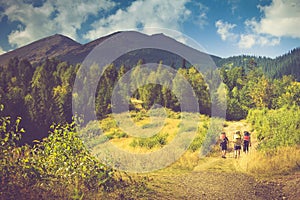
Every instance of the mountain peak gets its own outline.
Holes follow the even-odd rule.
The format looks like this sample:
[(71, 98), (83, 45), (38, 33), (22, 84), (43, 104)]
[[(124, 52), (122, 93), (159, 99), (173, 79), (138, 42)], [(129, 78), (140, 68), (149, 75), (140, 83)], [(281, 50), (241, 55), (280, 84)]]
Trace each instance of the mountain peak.
[(41, 61), (42, 60), (47, 57), (49, 58), (53, 58), (65, 53), (82, 45), (66, 36), (60, 34), (56, 34), (41, 39), (33, 42), (29, 44), (14, 50), (6, 53), (2, 55), (0, 55), (0, 65), (4, 65), (8, 63), (9, 59), (14, 58), (12, 57), (17, 57), (20, 59), (26, 59), (32, 63), (36, 63)]

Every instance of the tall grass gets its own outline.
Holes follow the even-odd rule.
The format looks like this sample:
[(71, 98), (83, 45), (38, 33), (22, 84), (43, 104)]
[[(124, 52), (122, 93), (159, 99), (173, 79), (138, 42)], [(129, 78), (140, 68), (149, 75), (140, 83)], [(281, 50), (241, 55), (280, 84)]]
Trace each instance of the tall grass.
[(246, 156), (243, 156), (240, 160), (239, 164), (242, 170), (249, 173), (262, 176), (279, 175), (287, 174), (300, 169), (300, 146), (295, 146), (293, 147), (284, 147), (276, 149), (270, 150), (260, 151), (256, 151), (252, 152)]
[(141, 138), (135, 139), (129, 144), (133, 147), (138, 147), (136, 146), (143, 147), (144, 147), (148, 149), (151, 149), (155, 147), (161, 147), (165, 145), (166, 145), (167, 141), (168, 134), (157, 134), (159, 135), (155, 135), (149, 138)]
[(170, 166), (169, 165), (168, 170), (178, 169), (179, 170), (192, 170), (198, 165), (199, 157), (199, 152), (186, 151), (179, 159)]
[[(217, 141), (217, 139), (223, 127), (223, 120), (218, 118), (211, 118), (210, 123), (209, 121), (209, 126), (207, 126), (207, 132), (202, 144), (201, 151), (201, 155), (206, 155), (211, 152), (212, 149), (215, 145)], [(206, 127), (205, 125), (204, 127)]]
[(282, 108), (275, 110), (269, 110), (265, 109), (261, 110), (251, 110), (248, 115), (247, 119), (252, 125), (255, 130), (258, 142), (257, 151), (252, 152), (247, 156), (243, 157), (240, 162), (240, 165), (242, 169), (250, 173), (265, 175), (273, 175), (289, 173), (296, 170), (300, 170), (300, 108), (296, 106), (289, 108)]

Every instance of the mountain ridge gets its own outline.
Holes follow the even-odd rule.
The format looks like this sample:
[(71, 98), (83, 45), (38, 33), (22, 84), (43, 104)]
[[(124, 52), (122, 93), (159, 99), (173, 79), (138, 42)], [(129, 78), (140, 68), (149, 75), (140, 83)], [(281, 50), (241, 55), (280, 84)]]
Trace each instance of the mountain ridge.
[[(14, 50), (0, 55), (0, 65), (6, 65), (11, 58), (18, 57), (20, 60), (25, 59), (32, 63), (41, 63), (47, 58), (55, 58), (61, 61), (65, 61), (74, 65), (78, 63), (82, 63), (88, 54), (98, 45), (107, 39), (120, 33), (123, 31), (118, 31), (98, 38), (85, 44), (81, 44), (64, 35), (56, 34), (46, 37)], [(258, 56), (242, 55), (223, 58), (213, 55), (205, 54), (210, 56), (215, 63), (217, 67), (223, 67), (238, 66), (246, 68), (252, 65), (256, 67), (262, 67), (263, 71), (268, 74), (272, 78), (278, 78), (284, 75), (294, 75), (297, 80), (300, 81), (300, 72), (299, 68), (300, 64), (300, 46), (280, 56), (273, 58)], [(124, 61), (117, 60), (116, 62), (119, 66), (123, 64), (130, 67), (135, 65), (140, 59), (150, 62), (159, 62), (162, 60), (165, 65), (175, 65), (175, 68), (181, 67), (185, 67), (185, 60), (179, 56), (174, 56), (169, 52), (163, 53), (152, 51), (142, 51), (125, 54)], [(165, 41), (174, 41), (174, 43), (183, 44), (161, 33), (152, 35), (148, 38), (155, 38), (159, 40), (168, 39)], [(141, 33), (139, 34), (147, 36)]]
[(66, 36), (59, 34), (55, 34), (48, 37), (43, 38), (21, 47), (6, 53), (0, 55), (0, 65), (4, 65), (8, 63), (8, 61), (12, 58), (17, 57), (20, 59), (25, 59), (32, 63), (40, 62), (46, 58), (53, 58), (58, 56), (62, 54), (66, 51), (69, 51), (78, 47), (82, 45), (81, 44), (77, 42)]
[[(48, 58), (56, 58), (61, 61), (65, 61), (71, 64), (81, 63), (84, 59), (96, 46), (104, 41), (109, 38), (117, 34), (121, 33), (121, 30), (98, 38), (85, 44), (81, 44), (61, 34), (57, 34), (47, 37), (41, 39), (6, 53), (0, 55), (0, 65), (6, 65), (11, 58), (17, 57), (21, 60), (22, 59), (26, 59), (33, 64), (34, 63), (38, 63)], [(154, 34), (150, 37), (161, 38), (168, 38), (173, 40), (179, 43), (178, 41), (163, 34)], [(219, 56), (209, 55), (215, 60), (221, 59)]]

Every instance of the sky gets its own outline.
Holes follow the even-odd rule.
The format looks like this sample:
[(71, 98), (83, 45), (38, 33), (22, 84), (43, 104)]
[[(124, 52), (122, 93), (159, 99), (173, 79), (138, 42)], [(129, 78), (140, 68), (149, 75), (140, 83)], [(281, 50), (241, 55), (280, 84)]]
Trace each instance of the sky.
[(0, 0), (0, 54), (10, 51), (42, 38), (56, 34), (61, 34), (67, 36), (76, 41), (83, 44), (116, 31), (137, 30), (149, 34), (161, 32), (189, 45), (187, 38), (200, 45), (202, 50), (217, 56), (226, 57), (243, 54), (269, 57), (274, 58), (300, 46), (300, 0), (294, 0), (132, 0), (128, 1), (118, 0), (87, 0), (83, 1), (75, 0)]

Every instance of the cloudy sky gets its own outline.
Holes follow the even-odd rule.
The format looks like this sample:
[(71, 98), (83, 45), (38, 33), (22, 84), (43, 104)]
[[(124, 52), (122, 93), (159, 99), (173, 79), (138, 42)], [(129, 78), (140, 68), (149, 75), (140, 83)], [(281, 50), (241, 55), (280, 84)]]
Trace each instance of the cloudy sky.
[[(223, 57), (245, 54), (275, 57), (287, 52), (296, 47), (300, 47), (300, 0), (294, 0), (169, 0), (132, 0), (128, 1), (116, 0), (87, 0), (83, 1), (75, 0), (0, 0), (0, 54), (30, 43), (34, 41), (57, 33), (65, 35), (83, 44), (100, 37), (116, 31), (136, 29), (149, 34), (149, 30), (153, 30), (167, 34), (177, 32), (176, 38), (184, 43), (184, 35), (199, 43), (208, 53)], [(155, 27), (155, 29), (148, 28)]]

